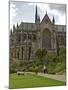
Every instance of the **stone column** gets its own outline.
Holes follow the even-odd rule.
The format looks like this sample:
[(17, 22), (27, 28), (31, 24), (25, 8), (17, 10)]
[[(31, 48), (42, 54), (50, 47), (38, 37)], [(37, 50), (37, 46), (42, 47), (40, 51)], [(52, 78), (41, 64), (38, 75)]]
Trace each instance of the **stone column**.
[(17, 54), (18, 50), (16, 46), (16, 60), (17, 58)]
[(22, 61), (23, 59), (23, 54), (24, 50), (22, 46), (21, 51), (22, 49)]
[(22, 43), (23, 35), (22, 34), (22, 30), (21, 32), (21, 45)]
[(25, 60), (25, 46), (23, 46), (24, 51), (23, 52), (23, 60)]
[(14, 48), (14, 58), (16, 58), (16, 45)]
[(22, 57), (22, 51), (20, 46), (19, 48), (19, 58), (21, 61)]
[(18, 58), (19, 56), (18, 57), (19, 52), (19, 47), (16, 47), (16, 59), (20, 59)]
[(24, 47), (23, 58), (23, 60), (27, 60), (27, 53), (26, 44)]
[(51, 32), (51, 49), (54, 49), (54, 45), (53, 36), (53, 32)]
[(56, 43), (56, 32), (54, 32), (54, 49), (56, 49), (57, 48)]
[(15, 48), (13, 48), (13, 58), (15, 58)]
[(38, 41), (37, 42), (38, 45), (37, 48), (41, 48), (41, 41), (40, 37), (41, 39), (40, 31), (39, 30), (37, 36), (36, 36)]

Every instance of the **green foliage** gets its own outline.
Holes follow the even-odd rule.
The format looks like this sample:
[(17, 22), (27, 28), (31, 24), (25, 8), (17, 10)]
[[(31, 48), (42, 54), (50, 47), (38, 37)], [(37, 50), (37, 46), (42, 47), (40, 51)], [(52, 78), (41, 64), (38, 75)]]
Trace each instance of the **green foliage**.
[(35, 53), (35, 57), (40, 60), (41, 60), (42, 56), (41, 51), (41, 49), (38, 49)]
[[(60, 48), (59, 52), (59, 56), (57, 55), (53, 55), (49, 54), (51, 55), (48, 54), (47, 59), (49, 63), (47, 63), (48, 71), (48, 73), (55, 73), (53, 74), (58, 73), (62, 71), (64, 73), (65, 68), (66, 70), (66, 52), (65, 48)], [(50, 63), (50, 61), (51, 61), (51, 62)]]
[(29, 67), (29, 71), (32, 72), (36, 71), (35, 70), (34, 67)]
[(47, 49), (38, 49), (35, 54), (35, 58), (36, 56), (38, 61), (39, 59), (39, 63), (40, 61), (42, 64), (46, 63), (44, 61), (46, 60), (44, 60), (47, 53)]
[(18, 61), (14, 60), (10, 65), (10, 73), (14, 73), (18, 71), (17, 70), (19, 66), (19, 65)]
[(61, 55), (65, 54), (66, 56), (66, 48), (60, 48), (59, 53), (59, 54), (63, 54)]
[[(32, 63), (28, 63), (26, 66), (26, 63), (21, 60), (13, 60), (13, 61), (10, 65), (10, 73), (18, 72), (16, 71), (18, 70), (23, 70), (25, 67), (26, 71), (30, 71), (35, 72), (35, 71), (42, 72), (43, 70), (43, 66), (45, 65), (47, 69), (47, 72), (53, 74), (55, 74), (59, 72), (64, 72), (64, 71), (66, 68), (66, 52), (65, 48), (60, 48), (59, 51), (59, 55), (55, 54), (57, 53), (48, 52), (48, 50), (46, 49), (41, 49), (43, 50), (40, 49), (36, 50), (35, 54), (35, 58), (33, 62)], [(39, 70), (36, 70), (36, 66), (38, 69)]]
[(21, 70), (21, 71), (25, 69), (25, 63), (21, 60), (13, 60), (11, 64), (10, 62), (10, 73), (15, 73), (19, 70)]
[(55, 61), (56, 55), (56, 54), (51, 53), (47, 53), (46, 58), (46, 64), (48, 67), (48, 64), (53, 64), (51, 63), (57, 62)]
[[(57, 53), (52, 53), (51, 51), (51, 53), (46, 50), (48, 49), (44, 49), (40, 50), (40, 48), (36, 53), (36, 54), (39, 58), (37, 59), (41, 58), (42, 62), (41, 62), (38, 60), (36, 60), (36, 63), (38, 61), (38, 66), (41, 65), (42, 65), (41, 69), (40, 67), (40, 72), (42, 67), (43, 68), (43, 65), (46, 65), (48, 73), (55, 74), (58, 72), (63, 71), (66, 69), (66, 49), (64, 48), (59, 48), (59, 55), (55, 54)], [(40, 53), (41, 54), (38, 53), (39, 51)], [(39, 64), (39, 62), (40, 62), (40, 63)]]
[(64, 71), (65, 67), (65, 64), (63, 63), (57, 63), (56, 68), (53, 70), (56, 72)]
[(43, 58), (45, 57), (47, 53), (47, 49), (44, 48), (44, 50), (43, 48), (41, 53)]

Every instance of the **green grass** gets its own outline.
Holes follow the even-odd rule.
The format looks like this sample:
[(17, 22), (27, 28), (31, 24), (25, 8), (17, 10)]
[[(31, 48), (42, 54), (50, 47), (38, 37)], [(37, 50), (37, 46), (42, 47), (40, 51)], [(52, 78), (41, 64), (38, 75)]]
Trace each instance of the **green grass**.
[(39, 87), (53, 86), (60, 86), (65, 85), (65, 83), (61, 81), (51, 79), (40, 76), (29, 74), (22, 75), (18, 76), (17, 74), (10, 74), (9, 84), (9, 88), (12, 88), (10, 89), (15, 88), (13, 89), (18, 88), (26, 88)]

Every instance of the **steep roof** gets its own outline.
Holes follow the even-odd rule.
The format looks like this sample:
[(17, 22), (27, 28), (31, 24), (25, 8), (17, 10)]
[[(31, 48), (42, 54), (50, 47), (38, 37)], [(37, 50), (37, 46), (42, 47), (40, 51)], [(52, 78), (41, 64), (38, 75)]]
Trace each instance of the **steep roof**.
[(20, 29), (27, 30), (36, 30), (36, 25), (37, 24), (33, 23), (22, 22), (19, 27)]
[(47, 23), (52, 23), (47, 13), (46, 11), (46, 13), (41, 22), (41, 23), (45, 22), (45, 23), (49, 22)]

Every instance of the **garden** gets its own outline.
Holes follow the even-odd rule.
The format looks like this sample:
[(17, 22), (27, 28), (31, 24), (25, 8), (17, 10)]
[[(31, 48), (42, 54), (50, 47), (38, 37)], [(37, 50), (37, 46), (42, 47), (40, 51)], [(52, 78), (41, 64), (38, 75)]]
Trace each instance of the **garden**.
[[(60, 81), (51, 79), (46, 77), (40, 76), (39, 77), (38, 73), (44, 73), (43, 67), (44, 66), (46, 67), (46, 71), (45, 73), (50, 74), (54, 74), (52, 75), (57, 74), (64, 75), (62, 74), (66, 73), (66, 49), (64, 48), (60, 48), (58, 52), (57, 50), (57, 55), (56, 53), (48, 52), (48, 50), (46, 49), (38, 49), (35, 54), (35, 57), (32, 63), (28, 63), (26, 66), (26, 62), (24, 62), (21, 60), (14, 60), (10, 65), (10, 73), (9, 77), (10, 83), (9, 81), (10, 85), (10, 88), (24, 88), (39, 87), (54, 86), (60, 86), (65, 85), (65, 82)], [(18, 75), (17, 73), (18, 71), (23, 72), (24, 72), (23, 76), (22, 74)], [(29, 72), (33, 72), (35, 74), (27, 73)]]

